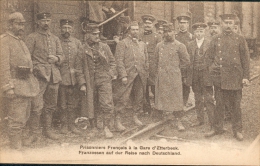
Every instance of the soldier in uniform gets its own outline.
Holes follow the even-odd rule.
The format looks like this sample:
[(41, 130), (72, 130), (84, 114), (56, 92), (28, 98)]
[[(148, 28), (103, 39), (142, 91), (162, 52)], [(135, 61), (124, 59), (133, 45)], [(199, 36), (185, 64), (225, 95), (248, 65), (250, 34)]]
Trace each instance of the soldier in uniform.
[(40, 113), (42, 109), (43, 117), (43, 125), (44, 129), (43, 134), (49, 138), (55, 140), (59, 139), (59, 135), (55, 133), (52, 129), (52, 117), (53, 113), (56, 109), (57, 105), (57, 101), (59, 84), (61, 81), (61, 77), (60, 73), (59, 66), (63, 59), (63, 54), (59, 38), (50, 32), (49, 27), (51, 23), (51, 13), (39, 13), (35, 16), (37, 17), (38, 30), (27, 37), (25, 42), (31, 54), (33, 63), (33, 72), (39, 82), (40, 86), (40, 91), (35, 100), (34, 101), (34, 109)]
[(131, 100), (133, 104), (133, 120), (136, 125), (142, 125), (142, 122), (138, 118), (136, 114), (143, 111), (143, 107), (144, 93), (148, 76), (148, 56), (145, 42), (138, 41), (139, 28), (138, 22), (134, 21), (130, 24), (129, 31), (129, 36), (118, 43), (117, 46), (115, 55), (117, 63), (118, 79), (118, 85), (116, 86), (114, 98), (115, 106), (116, 119), (116, 123), (117, 129), (121, 131), (126, 128), (121, 124), (120, 119), (120, 114), (125, 111), (128, 100), (131, 95)]
[(82, 47), (81, 42), (77, 39), (71, 36), (71, 34), (73, 30), (73, 21), (71, 20), (65, 19), (61, 19), (60, 22), (61, 34), (60, 39), (63, 52), (64, 56), (64, 60), (61, 64), (60, 69), (62, 81), (59, 88), (59, 95), (61, 111), (62, 111), (61, 116), (62, 127), (60, 131), (62, 134), (66, 134), (69, 130), (76, 134), (80, 134), (81, 133), (75, 126), (74, 122), (76, 118), (76, 108), (78, 107), (79, 99), (79, 91), (75, 75), (75, 62), (76, 58), (82, 51)]
[(154, 50), (156, 46), (162, 39), (161, 35), (159, 35), (154, 32), (153, 31), (153, 24), (156, 20), (154, 16), (147, 14), (141, 17), (143, 21), (144, 25), (144, 33), (140, 35), (140, 39), (147, 45), (148, 58), (149, 62), (149, 78), (148, 78), (145, 92), (145, 96), (144, 111), (149, 113), (150, 115), (151, 111), (151, 107), (149, 95), (149, 87), (151, 87), (151, 90), (154, 95), (155, 93), (155, 71), (156, 73), (155, 64), (155, 59)]
[(214, 106), (213, 89), (213, 84), (209, 75), (208, 69), (206, 65), (205, 58), (205, 52), (207, 51), (210, 41), (210, 39), (206, 38), (205, 35), (205, 28), (208, 26), (204, 23), (196, 23), (192, 25), (192, 28), (194, 32), (195, 40), (192, 41), (188, 43), (188, 47), (187, 47), (191, 62), (190, 68), (193, 72), (191, 74), (187, 76), (187, 81), (190, 81), (191, 83), (195, 98), (195, 102), (197, 117), (197, 121), (191, 125), (192, 127), (197, 126), (203, 125), (204, 123), (204, 102), (206, 107), (209, 123), (212, 129), (213, 121), (213, 115), (215, 104)]
[(222, 20), (221, 24), (223, 31), (221, 34), (215, 36), (211, 42), (207, 52), (206, 51), (206, 56), (208, 60), (208, 64), (211, 77), (212, 77), (214, 86), (216, 103), (216, 108), (214, 112), (214, 129), (205, 135), (207, 137), (211, 137), (215, 135), (222, 134), (224, 130), (223, 131), (224, 109), (226, 103), (231, 114), (231, 118), (232, 128), (234, 136), (237, 140), (241, 141), (243, 140), (242, 129), (242, 123), (241, 110), (240, 105), (242, 97), (242, 92), (243, 84), (247, 85), (249, 82), (250, 73), (249, 72), (249, 54), (246, 43), (245, 38), (233, 32), (235, 17), (237, 16), (233, 14), (224, 14), (220, 16)]
[[(31, 111), (31, 107), (33, 98), (38, 94), (39, 90), (39, 84), (36, 78), (33, 76), (32, 71), (33, 66), (30, 53), (24, 42), (20, 38), (24, 32), (24, 28), (25, 20), (22, 14), (18, 12), (16, 12), (9, 15), (8, 22), (8, 30), (5, 34), (1, 35), (1, 52), (0, 67), (1, 71), (0, 76), (1, 95), (6, 99), (3, 102), (5, 101), (4, 105), (7, 105), (8, 127), (8, 132), (11, 148), (16, 149), (20, 149), (22, 146), (22, 130), (29, 118)], [(39, 119), (35, 118), (30, 126), (30, 135), (34, 137), (40, 134), (39, 131)], [(38, 111), (33, 109), (32, 112)], [(28, 141), (29, 138), (24, 141), (29, 142)]]
[[(156, 75), (155, 84), (155, 108), (158, 110), (162, 110), (165, 118), (173, 119), (173, 115), (177, 120), (177, 126), (179, 131), (183, 131), (185, 129), (181, 121), (183, 114), (183, 109), (182, 84), (182, 77), (186, 78), (186, 69), (188, 66), (190, 61), (189, 59), (189, 55), (185, 46), (185, 45), (176, 40), (175, 39), (175, 34), (172, 22), (169, 24), (164, 24), (164, 41), (160, 42), (155, 48), (156, 66), (157, 71)], [(182, 66), (182, 68), (179, 67)]]
[(157, 20), (157, 23), (155, 25), (157, 33), (163, 36), (163, 25), (169, 23), (165, 20)]
[[(188, 31), (189, 27), (189, 22), (191, 18), (191, 13), (189, 12), (187, 12), (180, 15), (176, 18), (178, 21), (179, 28), (179, 32), (177, 33), (175, 37), (176, 39), (177, 40), (185, 45), (187, 49), (188, 44), (193, 38), (192, 34)], [(191, 85), (187, 83), (185, 78), (183, 78), (183, 96), (184, 106), (190, 106), (187, 103), (189, 97), (190, 91), (190, 87)]]
[[(98, 105), (103, 113), (102, 118), (103, 116), (104, 132), (106, 138), (112, 138), (114, 134), (110, 132), (112, 126), (110, 124), (114, 117), (114, 107), (112, 89), (112, 80), (117, 78), (116, 71), (116, 63), (113, 55), (108, 45), (100, 42), (99, 35), (100, 31), (98, 26), (94, 23), (88, 23), (87, 26), (87, 32), (86, 37), (87, 41), (83, 45), (83, 53), (76, 61), (76, 66), (78, 83), (80, 87), (80, 91), (84, 92), (87, 96), (86, 100), (82, 99), (82, 103), (83, 105), (86, 101), (88, 105), (87, 107), (82, 107), (82, 109), (91, 109), (84, 111), (88, 113), (88, 117), (92, 126), (96, 125), (95, 122), (97, 106)], [(95, 111), (94, 113), (93, 104), (95, 107)]]
[(209, 28), (209, 30), (211, 37), (212, 37), (220, 33), (220, 26), (219, 28), (220, 22), (216, 21), (211, 21), (207, 23)]

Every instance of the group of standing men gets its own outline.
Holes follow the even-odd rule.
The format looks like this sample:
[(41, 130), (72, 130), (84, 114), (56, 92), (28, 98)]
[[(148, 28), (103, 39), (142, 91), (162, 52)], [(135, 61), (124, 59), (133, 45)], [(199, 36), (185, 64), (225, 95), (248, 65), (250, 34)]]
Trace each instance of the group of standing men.
[[(197, 120), (192, 126), (204, 125), (204, 105), (207, 111), (211, 128), (210, 132), (204, 135), (208, 137), (223, 133), (223, 124), (225, 105), (231, 113), (234, 136), (239, 140), (243, 140), (240, 103), (242, 96), (242, 84), (248, 84), (249, 74), (249, 55), (245, 39), (240, 35), (233, 32), (236, 16), (232, 14), (221, 14), (222, 33), (215, 34), (220, 23), (214, 22), (208, 23), (212, 36), (211, 40), (205, 36), (206, 23), (195, 23), (192, 27), (195, 36), (188, 32), (190, 16), (187, 12), (177, 17), (179, 25), (179, 31), (176, 35), (173, 24), (160, 19), (155, 26), (159, 33), (153, 32), (153, 27), (156, 20), (153, 15), (143, 15), (144, 33), (140, 35), (138, 22), (134, 21), (128, 23), (128, 32), (117, 41), (115, 55), (113, 55), (108, 45), (100, 41), (100, 29), (96, 23), (89, 23), (86, 28), (85, 41), (82, 45), (78, 39), (71, 36), (73, 29), (73, 21), (66, 19), (60, 20), (61, 36), (57, 37), (50, 32), (51, 13), (37, 13), (37, 21), (38, 27), (37, 31), (27, 36), (24, 43), (21, 39), (24, 31), (25, 20), (21, 13), (15, 12), (10, 15), (8, 21), (8, 31), (1, 36), (1, 87), (2, 95), (6, 102), (8, 115), (8, 131), (11, 147), (19, 150), (22, 145), (26, 146), (37, 140), (41, 132), (40, 127), (40, 120), (41, 114), (43, 119), (43, 134), (47, 137), (55, 140), (59, 139), (59, 135), (52, 128), (52, 115), (57, 107), (58, 98), (60, 107), (62, 111), (61, 118), (62, 125), (59, 133), (66, 134), (69, 130), (77, 135), (82, 133), (75, 125), (76, 111), (79, 107), (80, 116), (89, 118), (91, 129), (95, 130), (97, 123), (97, 109), (102, 115), (105, 138), (113, 138), (111, 130), (122, 131), (126, 129), (121, 122), (120, 117), (125, 110), (131, 98), (132, 110), (132, 118), (134, 123), (140, 126), (144, 124), (138, 119), (138, 114), (144, 111), (150, 113), (151, 107), (149, 96), (149, 87), (155, 97), (155, 109), (163, 111), (164, 117), (171, 119), (175, 117), (179, 131), (186, 130), (180, 121), (184, 115), (183, 108), (187, 103), (191, 86), (194, 93), (197, 113)], [(22, 140), (22, 130), (27, 122), (30, 129), (30, 135)], [(215, 107), (214, 97), (216, 101)]]

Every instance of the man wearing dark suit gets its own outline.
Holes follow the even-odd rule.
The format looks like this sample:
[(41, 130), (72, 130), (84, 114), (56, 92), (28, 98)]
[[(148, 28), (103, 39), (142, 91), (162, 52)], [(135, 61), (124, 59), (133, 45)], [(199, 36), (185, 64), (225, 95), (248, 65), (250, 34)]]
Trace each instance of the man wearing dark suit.
[(213, 113), (215, 105), (214, 106), (213, 89), (213, 85), (209, 75), (208, 69), (206, 65), (205, 58), (205, 52), (207, 51), (210, 41), (209, 39), (205, 38), (205, 29), (207, 25), (203, 23), (194, 23), (196, 24), (192, 25), (192, 29), (194, 30), (194, 34), (195, 38), (194, 40), (188, 43), (188, 52), (190, 56), (191, 63), (190, 68), (191, 69), (187, 77), (187, 81), (192, 85), (192, 89), (194, 93), (195, 99), (195, 103), (197, 116), (197, 120), (196, 122), (191, 125), (193, 126), (199, 126), (204, 124), (204, 102), (206, 107), (206, 108), (210, 126), (212, 127), (213, 123)]
[(205, 135), (207, 137), (211, 137), (215, 135), (222, 134), (224, 130), (223, 131), (224, 109), (226, 103), (229, 106), (226, 108), (230, 109), (231, 115), (232, 128), (234, 136), (237, 140), (241, 141), (243, 140), (242, 129), (242, 123), (241, 110), (240, 105), (242, 97), (242, 92), (243, 84), (247, 85), (249, 82), (250, 73), (249, 68), (250, 61), (249, 60), (249, 52), (247, 48), (247, 44), (243, 36), (241, 36), (233, 32), (234, 22), (237, 15), (231, 14), (224, 14), (220, 16), (222, 20), (221, 24), (223, 31), (221, 34), (215, 36), (212, 40), (208, 49), (206, 53), (207, 61), (207, 66), (209, 67), (209, 71), (213, 81), (215, 93), (216, 104), (216, 108), (214, 112), (214, 120), (213, 130)]

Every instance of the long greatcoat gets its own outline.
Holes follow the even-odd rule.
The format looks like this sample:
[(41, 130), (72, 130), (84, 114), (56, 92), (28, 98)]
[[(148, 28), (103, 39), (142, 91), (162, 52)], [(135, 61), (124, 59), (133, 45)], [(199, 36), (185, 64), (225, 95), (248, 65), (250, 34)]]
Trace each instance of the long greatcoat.
[[(204, 80), (203, 81), (205, 86), (212, 86), (213, 84), (211, 77), (210, 77), (208, 68), (206, 64), (206, 61), (205, 54), (208, 48), (210, 43), (210, 39), (206, 38), (205, 38), (203, 42), (203, 43), (200, 48), (203, 52), (202, 53), (203, 57), (202, 58), (204, 63), (203, 64), (203, 69), (206, 69), (204, 70), (203, 71), (203, 76)], [(188, 43), (187, 49), (190, 56), (190, 60), (191, 62), (189, 68), (187, 70), (187, 79), (186, 84), (190, 86), (192, 85), (193, 73), (193, 69), (194, 57), (196, 52), (195, 52), (198, 47), (197, 46), (196, 40), (192, 40), (192, 41)]]
[(155, 54), (158, 59), (156, 66), (157, 66), (157, 75), (155, 85), (155, 108), (159, 110), (170, 111), (170, 112), (183, 110), (183, 104), (182, 81), (182, 76), (180, 66), (182, 66), (183, 72), (183, 77), (185, 77), (185, 66), (187, 67), (190, 61), (188, 53), (185, 45), (176, 40), (172, 42), (167, 42), (163, 41), (158, 44), (155, 50)]

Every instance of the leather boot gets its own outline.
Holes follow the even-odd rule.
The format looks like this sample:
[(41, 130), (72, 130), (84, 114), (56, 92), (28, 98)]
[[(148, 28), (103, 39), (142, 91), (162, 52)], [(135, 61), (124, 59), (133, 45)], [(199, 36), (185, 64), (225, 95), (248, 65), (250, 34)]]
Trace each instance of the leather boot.
[(80, 135), (81, 133), (81, 131), (80, 130), (76, 128), (75, 123), (75, 115), (73, 111), (69, 111), (68, 121), (69, 125), (68, 123), (69, 129), (72, 133)]
[(108, 118), (106, 119), (105, 117), (103, 121), (104, 125), (104, 131), (106, 140), (107, 139), (109, 139), (113, 138), (113, 134), (110, 130), (109, 128), (110, 126), (109, 127), (110, 121), (112, 119)]
[(52, 113), (48, 112), (44, 112), (43, 116), (44, 120), (44, 135), (49, 138), (54, 140), (58, 140), (59, 139), (59, 135), (54, 132), (51, 127), (52, 121)]
[(60, 132), (62, 134), (67, 134), (69, 132), (68, 129), (68, 121), (67, 110), (63, 110), (61, 116), (61, 122), (62, 124)]
[(23, 147), (22, 146), (21, 134), (16, 134), (14, 135), (9, 135), (10, 145), (11, 148), (14, 149), (19, 150)]
[(139, 126), (142, 126), (143, 124), (138, 118), (136, 114), (134, 114), (133, 119), (134, 123)]
[(178, 131), (184, 131), (185, 129), (185, 128), (182, 123), (180, 119), (178, 118), (176, 118), (177, 122), (177, 125)]
[(120, 116), (118, 113), (115, 117), (115, 124), (114, 124), (116, 131), (121, 131), (119, 132), (126, 130), (126, 128), (122, 125)]

